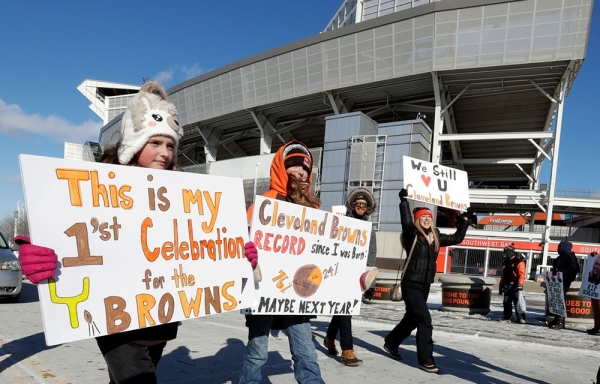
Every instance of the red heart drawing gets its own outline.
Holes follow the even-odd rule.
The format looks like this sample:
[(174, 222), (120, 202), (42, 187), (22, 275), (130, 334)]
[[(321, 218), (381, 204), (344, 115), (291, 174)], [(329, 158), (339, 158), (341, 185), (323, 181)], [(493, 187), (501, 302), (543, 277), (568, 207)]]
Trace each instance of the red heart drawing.
[(421, 178), (426, 186), (428, 187), (429, 184), (431, 180), (431, 177), (423, 175), (421, 175)]

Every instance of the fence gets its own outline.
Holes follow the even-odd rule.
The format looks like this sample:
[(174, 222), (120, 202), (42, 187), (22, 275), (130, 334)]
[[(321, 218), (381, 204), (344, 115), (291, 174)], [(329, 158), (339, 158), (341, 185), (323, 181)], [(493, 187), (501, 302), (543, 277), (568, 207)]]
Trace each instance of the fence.
[[(458, 274), (500, 278), (502, 273), (503, 257), (503, 252), (499, 250), (495, 250), (488, 248), (456, 247), (447, 247), (445, 256), (444, 269), (444, 273)], [(537, 275), (541, 272), (542, 258), (540, 253), (529, 251), (524, 252), (516, 252), (525, 258), (527, 274), (525, 279), (536, 281)], [(581, 282), (581, 271), (585, 271), (585, 258), (579, 258), (580, 270), (576, 280)]]

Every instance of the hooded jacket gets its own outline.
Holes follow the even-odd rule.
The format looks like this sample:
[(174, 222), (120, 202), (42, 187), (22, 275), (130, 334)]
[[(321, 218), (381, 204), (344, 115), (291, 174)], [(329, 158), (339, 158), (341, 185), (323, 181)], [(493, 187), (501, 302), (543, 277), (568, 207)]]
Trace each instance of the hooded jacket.
[[(305, 148), (309, 155), (312, 163), (312, 155), (308, 149), (304, 144), (297, 141), (291, 141), (282, 146), (276, 153), (273, 159), (270, 171), (270, 189), (261, 196), (287, 201), (287, 191), (288, 175), (284, 163), (284, 152), (286, 147), (293, 144), (300, 144)], [(311, 318), (315, 318), (315, 316), (289, 315), (275, 315), (271, 316), (259, 315), (246, 315), (246, 325), (249, 326), (254, 322), (261, 322), (263, 319), (272, 318), (271, 329), (277, 330), (281, 329), (285, 329), (293, 325), (310, 321)], [(250, 225), (252, 219), (253, 203), (247, 210), (248, 225)], [(308, 175), (309, 187), (305, 193), (310, 193), (310, 185), (312, 185), (312, 171)]]
[[(274, 156), (270, 170), (270, 189), (262, 195), (262, 196), (285, 201), (287, 200), (287, 186), (289, 175), (287, 174), (284, 162), (284, 152), (286, 147), (293, 144), (298, 144), (303, 146), (310, 156), (312, 162), (313, 160), (312, 155), (308, 149), (303, 143), (296, 141), (290, 141), (280, 148), (279, 149)], [(252, 219), (253, 204), (247, 209), (247, 216), (249, 227)], [(310, 172), (308, 176), (309, 187), (305, 193), (310, 193), (312, 184), (312, 172)]]
[[(417, 239), (413, 252), (405, 273), (402, 277), (402, 282), (410, 281), (427, 284), (433, 283), (436, 271), (436, 266), (438, 253), (433, 244), (429, 244), (427, 240), (418, 237), (417, 232), (410, 209), (409, 202), (405, 200), (400, 203), (400, 213), (402, 229), (402, 243), (408, 255), (415, 239)], [(461, 218), (458, 222), (457, 231), (452, 235), (446, 235), (440, 234), (439, 230), (435, 227), (439, 241), (439, 247), (455, 245), (461, 243), (464, 239), (469, 223)]]
[[(346, 206), (347, 210), (346, 215), (347, 216), (361, 220), (369, 221), (370, 216), (375, 210), (377, 206), (374, 198), (370, 191), (364, 188), (357, 188), (349, 192), (346, 202)], [(377, 247), (375, 230), (372, 228), (367, 261), (367, 266), (375, 266), (376, 264)], [(357, 215), (354, 209), (354, 204), (359, 198), (364, 199), (367, 203), (367, 209), (365, 215), (361, 217)]]
[(565, 241), (561, 241), (558, 246), (558, 250), (557, 251), (559, 255), (552, 263), (552, 273), (555, 274), (559, 272), (563, 272), (563, 286), (569, 286), (575, 279), (579, 270), (579, 265), (576, 256), (572, 251), (572, 243)]

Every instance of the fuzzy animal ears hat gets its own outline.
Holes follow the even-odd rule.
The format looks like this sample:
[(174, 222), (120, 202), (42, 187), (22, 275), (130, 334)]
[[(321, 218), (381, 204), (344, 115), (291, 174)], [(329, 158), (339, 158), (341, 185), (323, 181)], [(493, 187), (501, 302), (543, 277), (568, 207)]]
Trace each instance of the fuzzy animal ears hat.
[(367, 208), (366, 215), (372, 214), (375, 210), (377, 205), (373, 196), (371, 192), (364, 188), (356, 188), (349, 192), (346, 202), (346, 208), (351, 211), (353, 210), (355, 202), (359, 200), (364, 200), (367, 204)]
[(179, 140), (183, 135), (183, 130), (175, 119), (177, 111), (174, 105), (167, 101), (167, 96), (165, 91), (161, 85), (154, 81), (149, 81), (143, 85), (138, 93), (132, 98), (122, 119), (120, 132), (121, 136), (121, 143), (118, 149), (119, 164), (129, 164), (131, 160), (146, 144), (151, 137), (156, 136), (164, 136), (171, 137), (175, 143), (175, 148), (178, 148)]

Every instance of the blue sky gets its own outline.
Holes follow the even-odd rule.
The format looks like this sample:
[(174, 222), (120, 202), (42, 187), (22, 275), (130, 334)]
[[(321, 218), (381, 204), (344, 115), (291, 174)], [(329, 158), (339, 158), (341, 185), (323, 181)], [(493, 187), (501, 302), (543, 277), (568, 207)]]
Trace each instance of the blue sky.
[[(321, 32), (341, 4), (343, 0), (313, 0), (291, 1), (274, 0), (244, 1), (122, 1), (82, 2), (73, 0), (53, 1), (3, 1), (0, 16), (0, 198), (0, 219), (12, 214), (18, 201), (23, 201), (18, 154), (31, 154), (62, 158), (64, 141), (83, 143), (88, 140), (97, 141), (101, 121), (88, 107), (89, 101), (75, 88), (86, 79), (104, 80), (130, 84), (141, 84), (144, 77), (160, 80), (167, 87), (238, 60)], [(566, 100), (557, 179), (557, 188), (587, 188), (600, 190), (600, 168), (596, 167), (600, 132), (597, 128), (596, 90), (600, 88), (600, 81), (597, 74), (600, 67), (600, 14), (597, 6), (593, 13), (591, 31), (586, 60), (571, 92)], [(547, 183), (550, 165), (547, 161), (543, 168)]]

